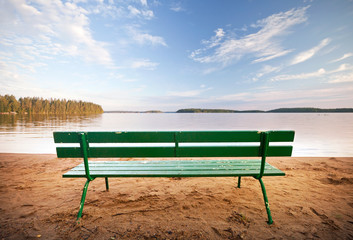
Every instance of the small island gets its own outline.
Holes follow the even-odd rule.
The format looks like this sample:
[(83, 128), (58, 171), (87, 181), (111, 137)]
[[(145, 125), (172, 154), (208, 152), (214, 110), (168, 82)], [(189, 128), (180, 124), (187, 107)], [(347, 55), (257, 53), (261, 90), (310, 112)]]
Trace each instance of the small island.
[(103, 113), (103, 108), (99, 105), (94, 103), (81, 101), (61, 99), (46, 99), (35, 97), (26, 97), (17, 99), (12, 95), (6, 95), (4, 96), (0, 95), (0, 114), (66, 114), (70, 114), (74, 115), (81, 114), (99, 114)]
[(276, 109), (268, 111), (266, 112), (283, 113), (281, 112), (286, 113), (313, 113), (311, 112), (318, 113), (340, 113), (353, 112), (353, 108), (336, 108), (330, 109), (312, 108), (278, 108), (280, 109)]

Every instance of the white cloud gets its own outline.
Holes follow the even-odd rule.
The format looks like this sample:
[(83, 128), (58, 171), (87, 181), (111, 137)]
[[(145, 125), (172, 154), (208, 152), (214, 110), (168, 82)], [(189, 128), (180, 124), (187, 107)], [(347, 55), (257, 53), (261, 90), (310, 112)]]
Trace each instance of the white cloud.
[(129, 4), (128, 9), (130, 12), (131, 16), (136, 17), (143, 17), (148, 20), (153, 18), (154, 16), (154, 15), (153, 11), (152, 11), (148, 9), (144, 10), (140, 10), (135, 7), (134, 7), (130, 5)]
[(261, 62), (276, 58), (287, 54), (292, 50), (285, 50), (281, 45), (280, 37), (288, 33), (288, 29), (307, 20), (306, 13), (307, 7), (302, 7), (304, 8), (293, 9), (286, 12), (281, 12), (277, 14), (274, 14), (264, 19), (257, 21), (257, 23), (252, 25), (252, 27), (260, 29), (256, 32), (245, 36), (238, 39), (230, 36), (225, 37), (224, 31), (221, 32), (217, 30), (215, 35), (209, 40), (201, 42), (207, 46), (196, 50), (191, 53), (190, 56), (193, 60), (202, 63), (222, 63), (223, 65), (227, 65), (241, 58), (245, 55), (250, 54), (258, 58), (258, 59), (253, 62)]
[(297, 74), (289, 75), (280, 75), (272, 78), (271, 80), (274, 81), (293, 80), (304, 79), (316, 77), (323, 76), (325, 73), (326, 75), (326, 70), (324, 68), (320, 68), (320, 69), (314, 72), (306, 73)]
[(349, 70), (353, 70), (353, 66), (349, 64), (341, 64), (338, 68), (331, 71), (328, 73), (335, 73)]
[(141, 31), (134, 26), (128, 26), (127, 29), (133, 40), (142, 45), (146, 44), (157, 45), (167, 46), (167, 45), (163, 37), (150, 35), (151, 34), (141, 32)]
[(176, 2), (178, 3), (173, 3), (170, 9), (171, 10), (175, 12), (181, 12), (186, 10), (182, 7), (180, 2)]
[(154, 36), (147, 33), (136, 33), (134, 36), (134, 38), (138, 43), (143, 44), (148, 43), (154, 45), (160, 45), (167, 46), (167, 45), (162, 37), (158, 36)]
[(170, 8), (172, 11), (179, 12), (183, 11), (183, 8), (181, 7), (172, 7)]
[(114, 19), (127, 16), (129, 14), (129, 10), (125, 8), (128, 8), (122, 4), (118, 5), (119, 4), (115, 4), (113, 0), (109, 0), (108, 2), (101, 1), (91, 2), (93, 1), (89, 2), (92, 4), (87, 4), (85, 9), (86, 9), (89, 14), (97, 14), (101, 15), (105, 17), (110, 17)]
[(156, 69), (156, 67), (160, 64), (158, 63), (149, 61), (151, 60), (145, 59), (140, 59), (142, 60), (138, 60), (133, 62), (132, 61), (131, 68), (136, 69), (154, 70)]
[(329, 38), (325, 38), (327, 39), (324, 39), (316, 46), (306, 51), (300, 53), (295, 56), (291, 63), (292, 65), (300, 63), (306, 61), (311, 58), (316, 54), (324, 47), (330, 43), (330, 39)]
[(253, 63), (257, 63), (271, 60), (275, 58), (280, 57), (286, 55), (294, 50), (284, 50), (282, 51), (277, 53), (266, 57), (259, 58), (254, 60)]
[(33, 5), (23, 0), (17, 2), (5, 1), (0, 9), (0, 13), (3, 23), (0, 28), (0, 35), (8, 41), (19, 43), (12, 46), (12, 51), (23, 56), (30, 56), (34, 61), (34, 58), (48, 57), (58, 55), (80, 57), (85, 60), (105, 65), (112, 65), (112, 59), (109, 52), (106, 48), (106, 43), (98, 41), (93, 38), (89, 23), (88, 12), (74, 3), (57, 1), (32, 1)]
[(329, 83), (342, 83), (353, 82), (353, 71), (350, 72), (345, 74), (337, 74), (333, 76), (330, 77)]
[(273, 72), (277, 72), (281, 70), (282, 68), (281, 66), (273, 67), (275, 66), (265, 65), (256, 75), (257, 78), (259, 78), (265, 75)]
[(353, 53), (347, 53), (345, 54), (341, 57), (337, 59), (331, 61), (331, 63), (337, 62), (341, 61), (345, 59), (353, 56)]
[(141, 0), (141, 4), (144, 6), (147, 6), (147, 0)]
[(225, 35), (225, 33), (223, 29), (221, 28), (219, 28), (214, 31), (215, 35), (216, 36), (214, 36), (209, 40), (203, 40), (202, 43), (207, 46), (208, 49), (215, 47), (219, 45), (222, 39)]
[(216, 33), (216, 37), (222, 39), (220, 38), (224, 37), (225, 33), (223, 29), (222, 28), (218, 28), (215, 32)]
[(129, 4), (128, 8), (130, 11), (131, 15), (136, 16), (140, 15), (141, 13), (141, 11), (134, 7), (130, 5)]
[(353, 66), (346, 64), (342, 64), (337, 68), (333, 70), (329, 71), (328, 71), (323, 68), (321, 68), (318, 70), (313, 72), (297, 74), (288, 75), (284, 74), (285, 75), (279, 75), (272, 78), (271, 81), (275, 81), (292, 80), (308, 79), (309, 78), (321, 77), (333, 74), (350, 70), (353, 70)]

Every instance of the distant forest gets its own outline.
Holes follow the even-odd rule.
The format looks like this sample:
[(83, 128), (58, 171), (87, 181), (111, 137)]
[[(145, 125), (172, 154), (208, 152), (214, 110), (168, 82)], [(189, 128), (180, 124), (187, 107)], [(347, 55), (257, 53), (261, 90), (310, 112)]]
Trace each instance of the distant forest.
[(73, 100), (59, 99), (49, 99), (51, 100), (35, 97), (26, 97), (17, 99), (12, 95), (6, 95), (4, 96), (0, 95), (0, 113), (7, 113), (32, 114), (94, 114), (103, 113), (103, 110), (101, 106), (90, 102), (77, 101)]
[(250, 110), (240, 111), (236, 110), (222, 109), (207, 109), (193, 108), (190, 108), (186, 109), (181, 109), (176, 112), (179, 113), (250, 113), (248, 112), (252, 113), (263, 112), (265, 111), (257, 110)]
[(281, 109), (277, 109), (268, 111), (266, 112), (282, 112), (289, 113), (294, 112), (301, 113), (310, 112), (327, 113), (349, 112), (353, 112), (353, 108), (338, 108), (330, 109), (312, 108), (279, 108)]
[(353, 112), (353, 108), (340, 108), (330, 109), (310, 108), (281, 108), (267, 111), (257, 110), (248, 110), (240, 111), (236, 110), (220, 109), (207, 109), (193, 108), (190, 108), (186, 109), (181, 109), (176, 112), (179, 113), (267, 113), (302, 113), (311, 112), (324, 113)]

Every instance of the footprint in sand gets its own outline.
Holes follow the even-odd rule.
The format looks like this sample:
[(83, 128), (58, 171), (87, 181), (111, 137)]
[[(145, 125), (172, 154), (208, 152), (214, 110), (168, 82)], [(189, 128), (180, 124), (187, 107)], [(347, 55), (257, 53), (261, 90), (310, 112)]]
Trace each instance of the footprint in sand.
[(340, 185), (353, 184), (353, 178), (344, 178), (346, 177), (339, 178), (328, 177), (326, 178), (320, 179), (320, 183), (321, 182), (325, 184)]
[(335, 224), (333, 220), (329, 219), (329, 217), (327, 215), (318, 213), (314, 208), (310, 208), (311, 211), (316, 215), (321, 218), (323, 224), (327, 225), (333, 229), (335, 230), (339, 230), (340, 228), (339, 226)]

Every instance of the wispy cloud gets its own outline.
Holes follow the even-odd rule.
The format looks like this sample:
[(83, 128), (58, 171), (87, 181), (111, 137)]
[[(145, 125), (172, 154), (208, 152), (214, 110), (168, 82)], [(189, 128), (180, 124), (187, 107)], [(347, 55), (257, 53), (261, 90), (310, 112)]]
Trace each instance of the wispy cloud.
[(353, 53), (347, 53), (345, 54), (341, 57), (337, 59), (331, 61), (331, 63), (337, 62), (341, 61), (345, 59), (353, 56)]
[(300, 63), (306, 61), (311, 58), (315, 55), (323, 48), (329, 44), (331, 40), (329, 38), (325, 38), (327, 39), (324, 39), (316, 46), (306, 51), (300, 53), (295, 56), (291, 63), (292, 65)]
[(284, 50), (282, 51), (269, 56), (260, 58), (254, 60), (253, 63), (256, 63), (268, 61), (276, 58), (279, 57), (286, 55), (294, 50)]
[(262, 67), (262, 68), (256, 75), (257, 78), (260, 78), (267, 74), (274, 72), (277, 72), (281, 70), (282, 68), (281, 66), (273, 67), (275, 66), (266, 65)]
[(149, 5), (147, 4), (147, 0), (141, 0), (141, 4), (144, 6), (145, 6)]
[(136, 17), (142, 17), (149, 20), (150, 18), (151, 20), (154, 16), (154, 15), (153, 11), (152, 11), (148, 9), (137, 9), (136, 7), (129, 5), (128, 8), (130, 12), (131, 16)]
[(276, 77), (271, 78), (271, 81), (275, 81), (294, 80), (308, 79), (310, 78), (321, 77), (333, 74), (350, 70), (353, 70), (353, 66), (347, 64), (343, 64), (334, 70), (328, 71), (323, 68), (318, 69), (317, 71), (306, 73), (297, 74), (287, 75), (287, 74), (275, 76)]
[(167, 46), (167, 45), (163, 37), (151, 35), (152, 34), (142, 32), (137, 26), (128, 26), (127, 29), (133, 40), (139, 44), (144, 45), (144, 44), (157, 45)]
[(353, 82), (353, 71), (350, 72), (345, 74), (337, 74), (333, 76), (330, 77), (329, 83), (342, 83)]
[(196, 50), (191, 53), (190, 56), (193, 60), (202, 63), (220, 63), (224, 65), (228, 65), (231, 63), (240, 59), (245, 55), (249, 54), (257, 58), (254, 62), (261, 62), (270, 60), (288, 54), (292, 50), (287, 50), (282, 47), (280, 37), (288, 33), (288, 29), (307, 20), (306, 11), (309, 6), (301, 8), (293, 9), (286, 12), (281, 12), (270, 16), (264, 19), (258, 21), (251, 27), (260, 29), (255, 33), (246, 35), (238, 39), (231, 36), (230, 34), (226, 36), (223, 30), (222, 34), (220, 35), (219, 29), (215, 31), (215, 35), (210, 40), (202, 41), (205, 47)]
[(137, 60), (131, 63), (131, 68), (136, 69), (154, 70), (156, 69), (156, 68), (159, 64), (160, 63), (152, 62), (148, 59), (139, 59), (141, 60)]
[(170, 8), (170, 10), (174, 11), (175, 12), (181, 12), (186, 10), (183, 8), (181, 3), (179, 2), (175, 2), (174, 4), (173, 2)]
[(271, 79), (272, 81), (276, 81), (293, 80), (305, 79), (322, 76), (328, 73), (326, 71), (324, 68), (320, 68), (320, 69), (314, 72), (306, 73), (297, 74), (289, 75), (282, 75), (276, 76)]

